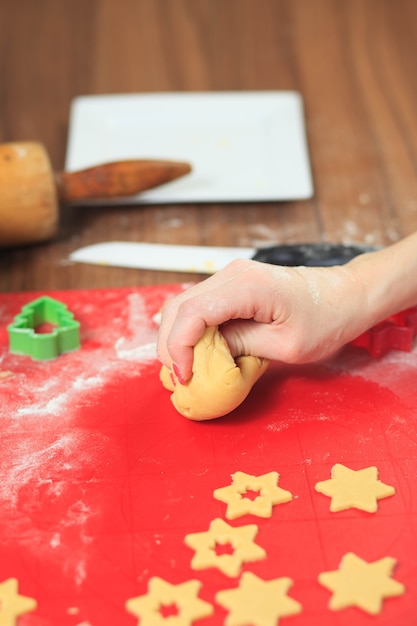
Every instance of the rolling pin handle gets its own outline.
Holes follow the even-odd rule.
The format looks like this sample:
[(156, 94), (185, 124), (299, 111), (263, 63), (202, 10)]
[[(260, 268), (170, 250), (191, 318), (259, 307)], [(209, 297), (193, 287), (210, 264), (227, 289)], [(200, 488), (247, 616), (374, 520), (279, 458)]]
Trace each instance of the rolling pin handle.
[(59, 219), (59, 205), (93, 199), (100, 199), (130, 196), (174, 180), (192, 171), (189, 163), (157, 160), (129, 160), (103, 164), (80, 171), (54, 173), (45, 147), (40, 142), (11, 142), (0, 145), (0, 247), (4, 247), (41, 242), (54, 238), (58, 229)]
[(183, 176), (191, 171), (191, 167), (189, 163), (173, 161), (149, 160), (128, 160), (108, 163), (73, 172), (58, 172), (55, 177), (59, 200), (63, 205), (90, 199), (100, 199), (132, 196), (141, 192), (171, 181)]

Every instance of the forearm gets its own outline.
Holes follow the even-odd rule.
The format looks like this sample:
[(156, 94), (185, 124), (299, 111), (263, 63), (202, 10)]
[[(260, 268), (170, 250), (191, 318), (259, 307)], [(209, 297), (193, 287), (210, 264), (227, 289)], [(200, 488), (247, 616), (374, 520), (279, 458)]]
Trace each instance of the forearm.
[(367, 296), (367, 311), (363, 313), (367, 316), (366, 325), (370, 327), (395, 313), (417, 304), (417, 232), (394, 244), (375, 252), (362, 255), (356, 258), (346, 266), (363, 285), (363, 289)]

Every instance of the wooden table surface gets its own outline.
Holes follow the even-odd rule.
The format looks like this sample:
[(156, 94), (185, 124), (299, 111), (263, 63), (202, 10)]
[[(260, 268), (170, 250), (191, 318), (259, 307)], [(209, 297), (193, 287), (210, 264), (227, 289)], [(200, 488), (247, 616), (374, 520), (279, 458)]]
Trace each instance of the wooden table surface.
[(62, 209), (59, 235), (49, 243), (0, 251), (0, 291), (65, 289), (157, 284), (195, 279), (193, 275), (99, 267), (68, 263), (68, 254), (80, 246), (111, 239), (174, 243), (248, 246), (323, 240), (387, 245), (417, 228), (417, 3), (413, 0), (172, 0), (0, 0), (0, 142), (35, 140), (44, 143), (56, 171), (64, 168), (70, 103), (78, 95), (121, 93), (242, 90), (299, 90), (304, 100), (307, 130), (315, 189), (314, 198), (306, 201), (255, 203), (150, 206)]

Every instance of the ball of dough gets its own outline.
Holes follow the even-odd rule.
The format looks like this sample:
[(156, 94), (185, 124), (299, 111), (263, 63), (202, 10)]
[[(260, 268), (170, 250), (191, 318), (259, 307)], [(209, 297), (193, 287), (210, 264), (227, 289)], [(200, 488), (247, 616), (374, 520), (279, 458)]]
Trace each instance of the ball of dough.
[(222, 416), (230, 412), (243, 402), (254, 384), (267, 368), (269, 364), (269, 360), (250, 356), (241, 356), (234, 360), (227, 344), (217, 327), (209, 327), (194, 348), (194, 357), (192, 378), (183, 385), (178, 382), (174, 374), (164, 365), (161, 370), (160, 376), (163, 386), (172, 392), (171, 399), (176, 409), (184, 416), (196, 420), (210, 419)]

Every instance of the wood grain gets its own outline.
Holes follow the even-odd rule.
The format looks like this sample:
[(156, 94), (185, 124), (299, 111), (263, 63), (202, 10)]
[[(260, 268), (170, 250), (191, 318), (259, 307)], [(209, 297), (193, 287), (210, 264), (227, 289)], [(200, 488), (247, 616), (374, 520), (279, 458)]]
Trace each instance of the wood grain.
[(220, 245), (266, 245), (273, 242), (334, 241), (387, 244), (417, 229), (417, 3), (411, 0), (261, 0), (67, 0), (0, 0), (0, 142), (34, 140), (44, 143), (56, 171), (64, 167), (70, 102), (75, 96), (83, 94), (270, 89), (296, 89), (303, 95), (315, 188), (313, 200), (292, 202), (89, 208), (63, 209), (58, 237), (49, 243), (0, 251), (0, 291), (39, 290), (157, 284), (195, 279), (192, 275), (76, 265), (67, 263), (68, 254), (79, 246), (110, 239)]

